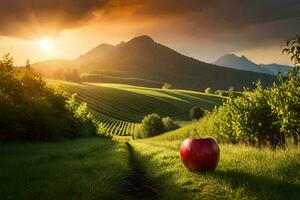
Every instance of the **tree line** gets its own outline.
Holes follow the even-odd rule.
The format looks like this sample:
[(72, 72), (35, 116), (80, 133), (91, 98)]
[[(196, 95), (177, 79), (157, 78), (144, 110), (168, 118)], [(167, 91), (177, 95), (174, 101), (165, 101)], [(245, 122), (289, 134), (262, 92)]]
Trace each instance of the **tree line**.
[(63, 88), (56, 87), (56, 88), (48, 86), (41, 76), (30, 67), (29, 60), (24, 67), (15, 67), (13, 58), (7, 53), (0, 61), (0, 140), (15, 140), (38, 141), (56, 140), (65, 137), (72, 138), (81, 135), (87, 135), (96, 133), (96, 128), (88, 111), (86, 104), (76, 102), (74, 95), (70, 97), (66, 94)]

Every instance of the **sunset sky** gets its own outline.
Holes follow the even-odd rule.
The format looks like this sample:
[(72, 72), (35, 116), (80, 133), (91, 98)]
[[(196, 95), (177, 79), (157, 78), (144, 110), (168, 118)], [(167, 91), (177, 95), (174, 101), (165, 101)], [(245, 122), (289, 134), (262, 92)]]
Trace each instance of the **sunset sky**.
[(28, 57), (32, 62), (55, 58), (74, 59), (94, 47), (102, 43), (117, 44), (122, 41), (126, 41), (137, 35), (149, 35), (156, 41), (166, 45), (184, 54), (210, 63), (223, 54), (231, 52), (246, 56), (258, 63), (274, 63), (291, 64), (287, 56), (281, 55), (280, 48), (286, 40), (300, 33), (300, 0), (294, 0), (159, 0), (20, 0), (0, 0), (0, 55), (9, 52), (14, 56), (17, 64), (23, 64)]

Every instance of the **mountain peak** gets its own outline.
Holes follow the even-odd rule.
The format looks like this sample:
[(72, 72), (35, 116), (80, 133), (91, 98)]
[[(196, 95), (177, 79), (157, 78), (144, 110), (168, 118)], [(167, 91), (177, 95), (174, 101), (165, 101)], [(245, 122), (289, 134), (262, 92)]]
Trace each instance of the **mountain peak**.
[(99, 45), (95, 48), (110, 48), (114, 46), (106, 43), (103, 43)]
[(128, 42), (148, 42), (153, 43), (154, 41), (150, 36), (146, 35), (143, 35), (135, 37)]
[(274, 75), (274, 73), (269, 70), (263, 68), (250, 60), (245, 56), (244, 55), (240, 56), (240, 57), (234, 54), (226, 54), (214, 62), (214, 64), (221, 66), (237, 69), (242, 70), (251, 71), (261, 73), (269, 74)]
[(233, 53), (228, 53), (230, 54), (226, 54), (220, 57), (229, 58), (238, 58), (238, 56)]

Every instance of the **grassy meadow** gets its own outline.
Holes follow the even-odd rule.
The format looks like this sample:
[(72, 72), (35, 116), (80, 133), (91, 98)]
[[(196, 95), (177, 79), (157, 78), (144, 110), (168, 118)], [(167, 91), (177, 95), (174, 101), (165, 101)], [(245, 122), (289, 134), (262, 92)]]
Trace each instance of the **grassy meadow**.
[[(188, 112), (191, 107), (198, 106), (210, 111), (227, 99), (221, 96), (186, 90), (148, 88), (135, 86), (118, 84), (74, 83), (49, 80), (50, 85), (63, 85), (69, 93), (77, 93), (76, 100), (80, 102), (86, 102), (89, 110), (98, 124), (103, 123), (109, 132), (114, 135), (111, 140), (101, 137), (92, 136), (70, 140), (61, 140), (57, 142), (12, 142), (0, 143), (0, 154), (1, 158), (0, 171), (0, 187), (1, 199), (93, 199), (97, 200), (130, 199), (172, 199), (176, 200), (189, 199), (298, 199), (300, 194), (300, 148), (288, 141), (286, 150), (278, 149), (274, 151), (267, 147), (257, 148), (245, 145), (220, 143), (221, 152), (219, 165), (214, 172), (198, 173), (192, 173), (187, 170), (182, 163), (179, 155), (180, 145), (185, 138), (197, 136), (193, 129), (198, 130), (202, 136), (217, 136), (217, 133), (208, 132), (209, 121), (206, 117), (196, 123), (188, 119)], [(171, 116), (183, 127), (151, 138), (134, 140), (131, 136), (143, 117), (153, 111), (163, 116)]]
[[(153, 199), (153, 197), (128, 195), (121, 186), (125, 184), (125, 190), (139, 191), (136, 185), (139, 180), (136, 176), (146, 176), (141, 180), (151, 182), (157, 193), (154, 199), (272, 199), (298, 199), (300, 189), (300, 148), (292, 145), (285, 151), (281, 150), (273, 151), (269, 149), (259, 149), (243, 145), (220, 144), (221, 154), (220, 161), (216, 171), (204, 173), (191, 173), (185, 168), (180, 159), (179, 152), (180, 145), (183, 139), (193, 135), (192, 129), (197, 128), (198, 124), (190, 124), (185, 127), (149, 139), (133, 140), (127, 140), (133, 148), (132, 153), (120, 138), (119, 142), (97, 137), (68, 140), (55, 143), (6, 143), (0, 145), (1, 166), (0, 164), (1, 178), (0, 186), (1, 199), (110, 199)], [(134, 165), (139, 165), (143, 172), (133, 176), (135, 169)], [(127, 161), (131, 153), (136, 159), (133, 164)]]
[(128, 156), (126, 145), (123, 143), (119, 143), (106, 139), (96, 137), (63, 141), (55, 143), (10, 143), (0, 144), (0, 155), (1, 159), (0, 170), (0, 199), (6, 200), (13, 199), (110, 199), (122, 199), (119, 187), (119, 181), (123, 175), (129, 173), (129, 168), (127, 160)]
[(219, 164), (216, 171), (204, 173), (192, 173), (187, 170), (181, 162), (179, 152), (180, 145), (184, 138), (191, 136), (193, 128), (197, 128), (199, 125), (192, 125), (149, 139), (138, 140), (131, 143), (135, 149), (141, 163), (143, 163), (146, 173), (154, 182), (159, 185), (161, 192), (161, 199), (298, 199), (300, 192), (300, 151), (299, 147), (290, 145), (286, 151), (278, 150), (275, 152), (269, 149), (258, 149), (253, 147), (241, 145), (220, 144), (221, 151)]

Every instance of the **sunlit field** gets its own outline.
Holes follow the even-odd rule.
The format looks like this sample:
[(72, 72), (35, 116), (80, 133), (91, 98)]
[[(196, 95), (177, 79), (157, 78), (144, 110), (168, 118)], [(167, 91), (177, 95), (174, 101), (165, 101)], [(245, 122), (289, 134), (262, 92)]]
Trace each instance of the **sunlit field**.
[(190, 90), (163, 89), (143, 87), (139, 87), (130, 85), (118, 84), (107, 84), (103, 83), (99, 84), (93, 83), (82, 83), (82, 84), (67, 82), (48, 80), (49, 85), (56, 85), (64, 87), (68, 92), (77, 94), (76, 99), (80, 102), (86, 102), (90, 111), (93, 115), (97, 123), (102, 123), (107, 133), (115, 135), (133, 135), (145, 115), (153, 113), (157, 113), (162, 116), (169, 116), (176, 120), (183, 121), (190, 121), (189, 110), (194, 106), (199, 106), (211, 111), (215, 106), (219, 105), (226, 100), (226, 97), (212, 94), (207, 94)]
[[(297, 199), (299, 195), (300, 185), (300, 148), (290, 144), (286, 151), (281, 150), (273, 151), (267, 148), (259, 149), (244, 145), (238, 145), (220, 144), (221, 154), (220, 161), (216, 171), (203, 173), (192, 173), (188, 171), (181, 162), (179, 152), (180, 145), (184, 139), (190, 136), (198, 137), (193, 131), (194, 128), (199, 128), (199, 124), (193, 124), (180, 129), (149, 139), (131, 142), (135, 150), (149, 177), (152, 177), (154, 182), (160, 185), (162, 199)], [(203, 132), (202, 137), (207, 136)]]
[(14, 143), (0, 144), (0, 155), (1, 159), (0, 170), (0, 187), (1, 199), (82, 199), (122, 199), (119, 187), (120, 178), (129, 172), (129, 168), (127, 162), (128, 156), (127, 149), (124, 143), (119, 143), (96, 137), (98, 138), (86, 138), (74, 140), (57, 142), (58, 143)]
[[(221, 152), (220, 162), (215, 172), (197, 173), (191, 173), (182, 165), (179, 154), (179, 148), (183, 138), (193, 135), (191, 131), (194, 126), (189, 124), (188, 128), (184, 128), (149, 139), (130, 141), (137, 161), (144, 171), (146, 179), (152, 183), (157, 191), (159, 199), (285, 199), (298, 199), (300, 184), (300, 148), (290, 145), (285, 151), (281, 150), (273, 151), (269, 149), (258, 149), (243, 145), (236, 145), (220, 144)], [(131, 180), (132, 168), (128, 162), (129, 153), (124, 141), (115, 142), (105, 139), (96, 137), (53, 143), (27, 143), (23, 144), (19, 143), (2, 144), (0, 148), (1, 156), (1, 194), (3, 199), (63, 199), (67, 197), (74, 199), (124, 199), (131, 197), (124, 192), (123, 184), (128, 191), (128, 180)], [(129, 182), (130, 187), (136, 187)]]

